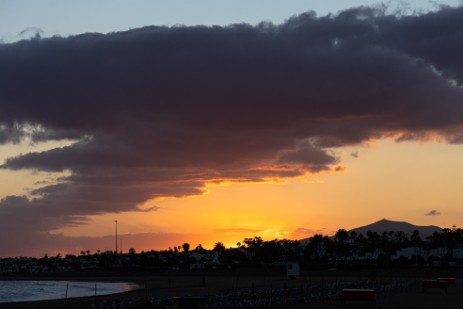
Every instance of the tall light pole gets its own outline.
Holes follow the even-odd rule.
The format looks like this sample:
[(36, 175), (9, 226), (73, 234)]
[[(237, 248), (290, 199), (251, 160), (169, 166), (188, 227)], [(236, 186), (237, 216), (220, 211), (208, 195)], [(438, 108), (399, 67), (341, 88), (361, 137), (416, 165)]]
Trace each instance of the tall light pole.
[(118, 246), (117, 231), (117, 220), (115, 220), (115, 251), (116, 255), (118, 251)]

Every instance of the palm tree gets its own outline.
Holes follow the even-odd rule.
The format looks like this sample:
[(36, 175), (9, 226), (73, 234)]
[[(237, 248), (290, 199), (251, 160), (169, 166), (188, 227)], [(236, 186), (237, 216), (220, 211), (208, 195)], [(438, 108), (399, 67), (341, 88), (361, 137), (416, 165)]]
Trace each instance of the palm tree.
[(407, 241), (407, 239), (406, 234), (402, 231), (397, 231), (396, 234), (395, 238), (398, 246), (400, 248), (402, 248), (402, 244)]
[(259, 236), (252, 238), (245, 238), (243, 241), (250, 255), (253, 260), (258, 258), (264, 242), (261, 237), (257, 237)]
[(377, 232), (368, 230), (366, 233), (367, 237), (367, 251), (372, 252), (374, 252), (379, 246), (379, 240), (380, 238)]
[(354, 252), (356, 257), (360, 256), (365, 254), (365, 245), (367, 241), (367, 240), (363, 234), (359, 232), (353, 240), (353, 252)]
[(182, 246), (184, 252), (188, 252), (190, 247), (189, 243), (184, 243)]
[(410, 240), (413, 246), (418, 247), (422, 244), (422, 240), (421, 239), (419, 230), (414, 230), (410, 238)]
[(214, 244), (213, 252), (214, 251), (221, 253), (226, 249), (223, 243), (222, 242), (218, 242)]
[(349, 236), (351, 243), (354, 243), (356, 240), (358, 234), (357, 233), (355, 230), (352, 230), (349, 235)]
[(199, 253), (204, 253), (206, 251), (201, 244), (199, 244), (195, 247), (194, 251), (195, 251)]
[(336, 232), (335, 236), (336, 250), (336, 254), (339, 256), (344, 256), (344, 260), (348, 254), (348, 248), (346, 244), (346, 243), (349, 238), (349, 233), (344, 229), (340, 229)]
[(323, 257), (326, 257), (326, 250), (325, 246), (326, 240), (327, 238), (329, 242), (329, 239), (321, 234), (315, 234), (315, 235), (309, 238), (309, 242), (304, 249), (305, 253), (306, 259), (311, 260), (315, 260), (316, 263), (320, 263)]

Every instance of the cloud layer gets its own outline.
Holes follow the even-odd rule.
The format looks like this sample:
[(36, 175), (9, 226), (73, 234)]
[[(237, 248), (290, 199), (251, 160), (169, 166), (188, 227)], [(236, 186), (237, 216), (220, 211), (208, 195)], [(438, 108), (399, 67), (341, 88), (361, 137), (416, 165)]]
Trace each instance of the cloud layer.
[(428, 212), (424, 215), (427, 216), (439, 216), (442, 214), (437, 210), (432, 210)]
[(419, 16), (394, 17), (367, 7), (345, 11), (335, 16), (318, 17), (309, 12), (292, 18), (283, 24), (233, 25), (226, 27), (149, 27), (104, 35), (89, 33), (65, 38), (33, 39), (0, 45), (0, 143), (16, 143), (27, 136), (35, 142), (68, 139), (77, 141), (69, 146), (8, 158), (0, 168), (12, 170), (69, 171), (71, 175), (58, 184), (46, 186), (32, 192), (30, 196), (6, 196), (0, 202), (0, 214), (4, 223), (0, 229), (0, 240), (8, 246), (18, 245), (6, 237), (4, 231), (13, 231), (25, 239), (33, 233), (45, 235), (50, 231), (71, 224), (81, 224), (87, 215), (138, 210), (147, 200), (168, 196), (177, 197), (202, 194), (206, 183), (228, 181), (262, 181), (339, 169), (340, 159), (332, 149), (392, 135), (400, 140), (428, 138), (431, 134), (455, 143), (463, 142), (463, 59), (463, 8), (449, 8)]

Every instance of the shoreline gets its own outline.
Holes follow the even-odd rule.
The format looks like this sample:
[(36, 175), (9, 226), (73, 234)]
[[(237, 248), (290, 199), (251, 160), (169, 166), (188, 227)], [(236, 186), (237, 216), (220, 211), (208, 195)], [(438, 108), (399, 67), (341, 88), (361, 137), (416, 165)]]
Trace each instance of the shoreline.
[(0, 296), (0, 306), (5, 303), (32, 302), (76, 298), (102, 296), (107, 296), (113, 294), (120, 294), (143, 288), (139, 284), (132, 282), (114, 281), (116, 282), (100, 281), (62, 280), (57, 280), (53, 278), (39, 280), (27, 278), (20, 280), (12, 280), (0, 281), (0, 289), (2, 292)]

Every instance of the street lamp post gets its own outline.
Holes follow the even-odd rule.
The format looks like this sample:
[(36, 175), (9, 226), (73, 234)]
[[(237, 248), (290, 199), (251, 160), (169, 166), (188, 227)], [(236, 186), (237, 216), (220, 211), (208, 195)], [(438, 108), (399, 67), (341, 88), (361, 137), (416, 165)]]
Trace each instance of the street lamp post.
[(115, 220), (115, 252), (117, 255), (118, 249), (118, 241), (117, 237), (118, 239), (117, 232), (117, 220)]

